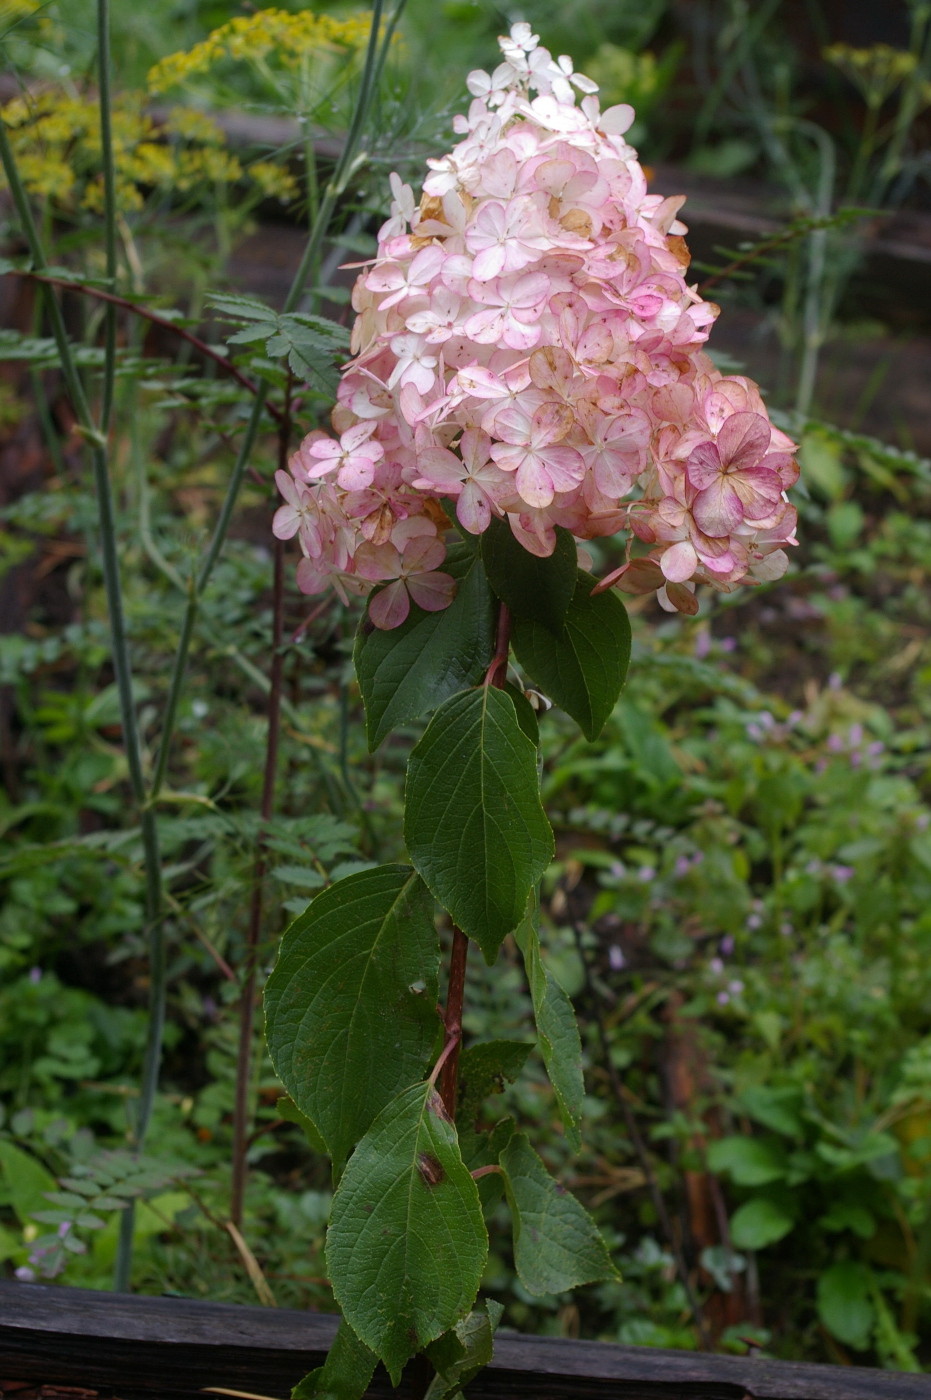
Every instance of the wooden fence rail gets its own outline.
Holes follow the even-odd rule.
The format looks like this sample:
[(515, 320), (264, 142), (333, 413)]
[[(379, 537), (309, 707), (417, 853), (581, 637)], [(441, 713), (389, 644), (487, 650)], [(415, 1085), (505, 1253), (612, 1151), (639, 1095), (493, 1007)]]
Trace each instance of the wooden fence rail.
[[(336, 1319), (328, 1315), (169, 1298), (156, 1298), (0, 1281), (0, 1392), (17, 1394), (16, 1382), (27, 1382), (41, 1394), (41, 1387), (80, 1387), (85, 1395), (133, 1400), (204, 1400), (205, 1393), (287, 1400), (292, 1386), (322, 1360), (336, 1329)], [(931, 1377), (862, 1368), (809, 1365), (503, 1333), (497, 1338), (494, 1362), (467, 1388), (470, 1400), (706, 1400), (931, 1400)], [(393, 1395), (385, 1373), (379, 1372), (368, 1395), (377, 1400)]]

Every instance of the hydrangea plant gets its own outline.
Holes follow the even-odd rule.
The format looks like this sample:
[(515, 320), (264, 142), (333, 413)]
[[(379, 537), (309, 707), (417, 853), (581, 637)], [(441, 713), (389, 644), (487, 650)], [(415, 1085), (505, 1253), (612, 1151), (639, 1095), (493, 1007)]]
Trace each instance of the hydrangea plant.
[[(484, 1216), (506, 1194), (513, 1221), (515, 1267), (529, 1293), (556, 1293), (613, 1275), (611, 1256), (589, 1215), (553, 1178), (510, 1118), (483, 1132), (475, 1121), (487, 1094), (517, 1074), (530, 1047), (505, 1040), (461, 1050), (464, 979), (470, 942), (493, 964), (509, 935), (523, 952), (541, 1049), (570, 1144), (580, 1144), (581, 1052), (572, 1006), (540, 955), (536, 887), (553, 856), (553, 836), (539, 797), (537, 717), (525, 686), (509, 678), (511, 648), (521, 676), (567, 711), (593, 739), (611, 713), (627, 674), (631, 628), (616, 589), (658, 593), (663, 607), (693, 613), (697, 583), (724, 590), (781, 576), (797, 520), (785, 493), (798, 477), (791, 441), (770, 422), (756, 384), (718, 372), (703, 349), (718, 310), (688, 286), (679, 199), (653, 195), (625, 134), (635, 115), (627, 104), (600, 111), (595, 84), (549, 54), (525, 23), (514, 25), (496, 71), (469, 74), (470, 109), (454, 123), (463, 141), (429, 168), (421, 199), (392, 175), (392, 212), (354, 289), (353, 357), (342, 374), (331, 435), (313, 431), (280, 473), (276, 535), (300, 541), (299, 588), (369, 596), (354, 655), (372, 748), (397, 724), (434, 712), (408, 763), (404, 833), (411, 865), (378, 866), (336, 882), (288, 929), (266, 991), (268, 1040), (277, 1069), (314, 1141), (330, 1155), (337, 1184), (327, 1242), (328, 1269), (344, 1321), (327, 1364), (298, 1387), (299, 1396), (362, 1396), (379, 1358), (396, 1385), (407, 1362), (425, 1352), (437, 1375), (420, 1388), (434, 1398), (455, 1393), (489, 1356), (499, 1309), (476, 1301), (488, 1251)], [(579, 542), (622, 532), (627, 562), (600, 581), (580, 567)], [(434, 910), (439, 904), (452, 928), (445, 1008), (438, 1008), (441, 953)]]

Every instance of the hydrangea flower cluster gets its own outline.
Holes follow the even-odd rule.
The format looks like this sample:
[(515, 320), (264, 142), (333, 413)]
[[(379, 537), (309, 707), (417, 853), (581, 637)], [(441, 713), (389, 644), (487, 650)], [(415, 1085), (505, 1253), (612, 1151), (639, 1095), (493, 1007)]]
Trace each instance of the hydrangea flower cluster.
[(300, 539), (299, 587), (312, 594), (332, 584), (345, 596), (388, 584), (371, 599), (370, 618), (380, 629), (398, 627), (409, 613), (409, 599), (433, 611), (449, 605), (456, 585), (442, 569), (448, 502), (466, 531), (478, 535), (498, 516), (528, 551), (545, 558), (554, 550), (556, 525), (582, 540), (624, 532), (649, 547), (610, 578), (631, 592), (658, 590), (663, 606), (694, 612), (697, 582), (728, 591), (741, 582), (771, 581), (784, 573), (797, 517), (785, 494), (797, 477), (793, 443), (770, 422), (758, 389), (748, 378), (720, 374), (702, 349), (718, 310), (685, 281), (688, 257), (677, 216), (684, 199), (650, 194), (635, 151), (623, 139), (635, 116), (626, 103), (600, 112), (595, 84), (541, 46), (527, 24), (518, 22), (501, 42), (503, 61), (491, 74), (475, 71), (466, 80), (474, 101), (454, 127), (464, 140), (430, 167), (418, 206), (411, 189), (392, 174), (392, 214), (380, 230), (377, 257), (358, 278), (354, 292), (353, 358), (344, 372), (332, 421), (339, 441), (311, 433), (277, 481), (287, 503), (276, 515), (275, 534)]

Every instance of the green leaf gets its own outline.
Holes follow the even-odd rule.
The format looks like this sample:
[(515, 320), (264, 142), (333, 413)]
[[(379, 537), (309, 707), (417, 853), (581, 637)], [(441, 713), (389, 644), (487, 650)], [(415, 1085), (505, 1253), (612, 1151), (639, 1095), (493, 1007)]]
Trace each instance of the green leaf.
[(519, 925), (532, 887), (547, 867), (553, 855), (553, 835), (540, 801), (535, 749), (518, 724), (513, 700), (503, 691), (485, 686), (453, 696), (438, 709), (409, 760), (404, 830), (411, 861), (456, 924), (479, 943), (487, 963), (493, 963), (504, 937)]
[(462, 1052), (459, 1068), (459, 1092), (457, 1119), (465, 1123), (473, 1123), (478, 1116), (484, 1102), (489, 1095), (503, 1092), (506, 1083), (513, 1083), (518, 1077), (533, 1046), (531, 1042), (500, 1040), (473, 1045)]
[(520, 666), (539, 688), (576, 721), (590, 742), (598, 736), (615, 705), (625, 681), (630, 657), (631, 633), (626, 609), (614, 590), (591, 596), (596, 579), (580, 570), (561, 633), (555, 634), (538, 622), (513, 617), (511, 643)]
[(782, 1205), (767, 1197), (758, 1197), (747, 1202), (737, 1210), (731, 1220), (731, 1234), (734, 1245), (740, 1249), (761, 1249), (782, 1239), (794, 1226), (794, 1218)]
[(244, 296), (225, 294), (212, 294), (208, 297), (207, 304), (229, 319), (244, 322), (277, 322), (278, 314), (273, 308), (255, 298)]
[(737, 1184), (750, 1186), (761, 1185), (780, 1179), (785, 1176), (787, 1169), (787, 1160), (781, 1144), (766, 1142), (755, 1138), (739, 1136), (731, 1136), (710, 1143), (707, 1154), (708, 1167), (715, 1173), (728, 1172)]
[[(506, 1117), (498, 1122), (490, 1132), (475, 1130), (466, 1126), (458, 1128), (461, 1154), (464, 1162), (471, 1173), (485, 1166), (498, 1165), (500, 1155), (512, 1137), (516, 1127), (514, 1117)], [(484, 1215), (488, 1218), (504, 1194), (504, 1176), (499, 1170), (482, 1176), (476, 1181)]]
[(792, 1138), (801, 1136), (804, 1128), (798, 1111), (802, 1100), (801, 1092), (793, 1087), (774, 1089), (764, 1085), (750, 1085), (739, 1094), (739, 1105), (756, 1121), (776, 1132)]
[(504, 688), (514, 703), (518, 722), (522, 730), (535, 746), (539, 749), (539, 724), (536, 712), (524, 692), (508, 681)]
[(425, 1400), (449, 1400), (460, 1392), (493, 1358), (493, 1338), (504, 1311), (503, 1305), (494, 1300), (488, 1299), (450, 1330), (427, 1348), (427, 1354), (436, 1369), (437, 1374), (426, 1392)]
[(842, 1342), (861, 1351), (868, 1347), (875, 1320), (875, 1309), (872, 1299), (873, 1284), (871, 1270), (864, 1264), (850, 1260), (835, 1263), (819, 1275), (817, 1286), (817, 1305), (820, 1319), (831, 1334)]
[(300, 1110), (290, 1097), (283, 1096), (278, 1098), (276, 1108), (279, 1117), (298, 1126), (303, 1130), (312, 1150), (324, 1155), (327, 1155), (327, 1146), (322, 1136), (310, 1118)]
[(832, 1204), (827, 1212), (819, 1218), (818, 1223), (825, 1231), (843, 1231), (850, 1230), (864, 1240), (870, 1240), (876, 1232), (877, 1223), (873, 1214), (863, 1206), (850, 1202), (837, 1201)]
[(33, 1212), (42, 1208), (46, 1203), (46, 1193), (55, 1192), (56, 1182), (54, 1178), (36, 1158), (7, 1141), (0, 1140), (0, 1200), (10, 1205), (22, 1225), (27, 1225)]
[(423, 1075), (437, 1030), (436, 1000), (439, 952), (431, 899), (420, 878), (407, 866), (387, 865), (348, 876), (321, 893), (284, 934), (277, 963), (266, 985), (265, 998), (268, 1045), (278, 1075), (299, 1109), (313, 1121), (326, 1143), (337, 1175), (354, 1144), (362, 1137), (383, 1107), (405, 1086)]
[(558, 1294), (583, 1284), (618, 1276), (603, 1239), (594, 1222), (578, 1201), (551, 1177), (525, 1135), (521, 1133), (514, 1135), (500, 1156), (513, 1223), (515, 1266), (523, 1286), (533, 1295)]
[(274, 878), (283, 883), (307, 889), (319, 889), (325, 882), (325, 877), (318, 871), (309, 866), (279, 865), (271, 872)]
[(538, 623), (554, 632), (561, 630), (575, 588), (578, 565), (576, 544), (571, 532), (556, 526), (556, 545), (552, 555), (545, 559), (531, 554), (515, 537), (509, 526), (503, 521), (493, 519), (481, 538), (481, 552), (486, 574), (497, 597), (508, 606), (514, 619)]
[(404, 1362), (463, 1318), (473, 1304), (487, 1257), (487, 1238), (476, 1184), (463, 1164), (455, 1131), (435, 1090), (429, 1084), (418, 1084), (402, 1092), (384, 1109), (352, 1155), (334, 1197), (326, 1249), (333, 1292), (353, 1332), (383, 1360), (396, 1387)]
[(540, 1048), (570, 1146), (577, 1153), (581, 1147), (581, 1108), (584, 1091), (579, 1030), (572, 1004), (563, 988), (544, 966), (536, 923), (536, 911), (532, 911), (527, 917), (515, 936), (523, 954)]
[(375, 1354), (358, 1339), (345, 1320), (341, 1319), (339, 1327), (324, 1364), (309, 1373), (292, 1389), (292, 1400), (362, 1400), (374, 1373), (377, 1361)]
[(450, 545), (443, 568), (460, 582), (457, 595), (448, 609), (428, 613), (412, 603), (409, 617), (400, 627), (386, 632), (360, 625), (354, 649), (354, 662), (365, 708), (369, 748), (374, 751), (391, 730), (422, 715), (455, 694), (481, 682), (494, 654), (497, 610), (476, 550), (463, 542)]

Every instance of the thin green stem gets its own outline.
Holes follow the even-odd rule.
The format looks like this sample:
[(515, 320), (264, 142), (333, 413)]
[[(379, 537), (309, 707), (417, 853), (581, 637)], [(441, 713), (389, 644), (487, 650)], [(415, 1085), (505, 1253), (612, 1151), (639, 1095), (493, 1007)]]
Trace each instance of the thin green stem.
[[(795, 408), (800, 418), (807, 418), (813, 400), (821, 349), (824, 341), (832, 300), (826, 289), (827, 271), (828, 227), (814, 229), (809, 240), (809, 254), (803, 320), (803, 346)], [(800, 122), (799, 126), (813, 139), (818, 149), (820, 160), (819, 182), (816, 197), (816, 216), (828, 220), (832, 210), (836, 173), (836, 161), (833, 141), (826, 131), (814, 123)]]
[(873, 190), (873, 199), (877, 204), (886, 196), (894, 180), (901, 172), (906, 141), (921, 107), (923, 89), (928, 77), (928, 68), (931, 61), (931, 15), (926, 6), (916, 6), (914, 10), (909, 50), (919, 61), (905, 83), (899, 101), (892, 136), (888, 144)]
[[(164, 725), (157, 764), (154, 796), (158, 793), (164, 780), (177, 710), (200, 598), (208, 582), (223, 546), (254, 443), (260, 427), (269, 385), (261, 380), (258, 385), (252, 411), (208, 550), (198, 572), (195, 586), (190, 595), (169, 685), (169, 708), (173, 728)], [(311, 230), (300, 265), (295, 275), (283, 308), (285, 312), (293, 311), (301, 300), (310, 273), (315, 266), (337, 202), (356, 167), (355, 157), (372, 100), (372, 84), (384, 61), (379, 64), (378, 39), (384, 0), (374, 0), (372, 22), (358, 100), (346, 141), (332, 178), (327, 186)], [(406, 0), (398, 0), (386, 38), (389, 44), (395, 22)]]
[[(117, 226), (115, 161), (112, 131), (112, 65), (110, 39), (110, 0), (98, 0), (98, 78), (102, 165), (104, 192), (104, 240), (107, 278), (110, 290), (115, 293), (117, 282)], [(100, 417), (100, 431), (106, 435), (111, 421), (115, 381), (117, 321), (115, 305), (109, 304), (105, 314), (105, 352)]]
[[(148, 1036), (144, 1058), (139, 1106), (134, 1133), (136, 1147), (142, 1147), (151, 1114), (160, 1063), (165, 998), (164, 973), (165, 964), (164, 937), (161, 922), (161, 863), (155, 815), (147, 806), (140, 739), (133, 697), (132, 674), (123, 603), (114, 508), (105, 435), (96, 428), (78, 371), (60, 307), (50, 287), (45, 295), (63, 373), (81, 429), (90, 446), (99, 517), (101, 554), (124, 744), (133, 799), (139, 809), (145, 868), (145, 903), (150, 955), (150, 996)], [(0, 121), (0, 157), (36, 270), (47, 267), (42, 245), (3, 121)], [(124, 1213), (129, 1218), (122, 1222), (115, 1280), (117, 1287), (128, 1287), (131, 1261), (132, 1227), (131, 1211)]]

